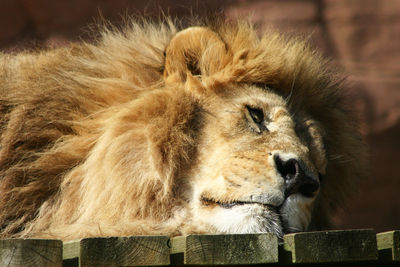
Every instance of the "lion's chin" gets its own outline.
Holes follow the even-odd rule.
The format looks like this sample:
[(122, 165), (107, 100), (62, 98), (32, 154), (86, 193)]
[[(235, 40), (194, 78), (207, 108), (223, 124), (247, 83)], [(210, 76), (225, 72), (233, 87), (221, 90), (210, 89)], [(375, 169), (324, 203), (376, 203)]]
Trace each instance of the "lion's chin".
[(231, 234), (263, 233), (268, 232), (275, 233), (280, 240), (283, 236), (283, 232), (281, 217), (277, 209), (271, 206), (258, 203), (253, 203), (241, 202), (236, 202), (225, 203), (215, 202), (208, 202), (206, 207), (202, 212), (206, 213), (204, 217), (202, 216), (207, 222), (207, 223), (212, 225), (216, 232), (220, 233)]

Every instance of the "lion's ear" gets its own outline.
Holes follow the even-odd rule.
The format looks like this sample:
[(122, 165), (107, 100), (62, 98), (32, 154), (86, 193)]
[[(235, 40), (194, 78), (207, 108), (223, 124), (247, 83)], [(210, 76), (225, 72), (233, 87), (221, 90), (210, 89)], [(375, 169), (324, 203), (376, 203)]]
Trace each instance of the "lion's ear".
[(177, 33), (172, 39), (167, 47), (165, 59), (164, 78), (167, 81), (171, 80), (185, 82), (187, 72), (190, 72), (194, 76), (198, 75), (205, 76), (212, 74), (217, 69), (222, 57), (226, 54), (226, 49), (225, 44), (217, 33), (206, 27), (192, 27)]

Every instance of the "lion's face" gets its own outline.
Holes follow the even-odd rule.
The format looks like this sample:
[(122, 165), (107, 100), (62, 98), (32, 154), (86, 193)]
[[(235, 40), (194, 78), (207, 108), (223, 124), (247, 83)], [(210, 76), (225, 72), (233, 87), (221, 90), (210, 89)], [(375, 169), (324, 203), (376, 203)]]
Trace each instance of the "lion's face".
[[(309, 143), (304, 132), (311, 130), (300, 122), (295, 122), (285, 100), (269, 89), (264, 89), (246, 85), (221, 85), (222, 89), (215, 96), (208, 98), (205, 112), (207, 118), (202, 137), (197, 165), (193, 172), (191, 207), (194, 217), (202, 223), (209, 226), (217, 232), (236, 233), (273, 232), (280, 236), (285, 232), (302, 231), (306, 230), (309, 224), (314, 201), (319, 191), (319, 175), (325, 172), (325, 155), (322, 143)], [(321, 133), (313, 127), (313, 140), (321, 139)]]

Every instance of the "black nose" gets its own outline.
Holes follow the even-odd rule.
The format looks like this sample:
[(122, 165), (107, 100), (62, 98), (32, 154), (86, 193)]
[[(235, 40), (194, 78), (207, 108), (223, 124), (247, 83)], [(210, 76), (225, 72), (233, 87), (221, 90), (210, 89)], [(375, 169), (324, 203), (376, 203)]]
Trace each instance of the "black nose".
[(302, 162), (297, 160), (293, 158), (286, 160), (282, 160), (279, 155), (274, 155), (274, 160), (278, 171), (284, 179), (286, 187), (285, 192), (286, 197), (292, 194), (299, 193), (307, 197), (312, 197), (319, 188), (319, 183), (318, 178), (314, 175), (307, 168)]

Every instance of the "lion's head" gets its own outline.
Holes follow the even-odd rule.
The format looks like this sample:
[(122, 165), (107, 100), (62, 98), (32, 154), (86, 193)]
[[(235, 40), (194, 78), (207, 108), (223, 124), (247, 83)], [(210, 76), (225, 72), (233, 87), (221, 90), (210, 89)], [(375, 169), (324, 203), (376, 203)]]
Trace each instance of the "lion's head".
[[(318, 194), (320, 185), (319, 176), (326, 173), (326, 157), (322, 140), (322, 131), (312, 119), (307, 120), (308, 125), (302, 130), (309, 135), (308, 140), (299, 136), (295, 128), (296, 123), (291, 116), (285, 100), (270, 89), (244, 84), (224, 84), (216, 96), (212, 96), (212, 100), (207, 100), (206, 117), (195, 167), (191, 170), (190, 177), (194, 177), (191, 183), (192, 196), (191, 205), (195, 217), (201, 222), (211, 226), (218, 232), (237, 233), (274, 232), (280, 235), (284, 231), (305, 231), (310, 223), (313, 203)], [(311, 130), (315, 139), (311, 140)]]
[[(41, 55), (41, 72), (20, 82), (20, 90), (34, 90), (28, 101), (17, 95), (3, 97), (10, 108), (6, 112), (8, 126), (2, 131), (2, 172), (1, 189), (7, 196), (0, 204), (7, 210), (0, 219), (4, 235), (47, 236), (69, 239), (87, 236), (140, 234), (239, 233), (272, 232), (280, 236), (285, 233), (326, 227), (332, 210), (342, 204), (345, 197), (353, 188), (353, 182), (363, 175), (365, 161), (362, 143), (357, 135), (352, 115), (344, 108), (342, 86), (338, 75), (328, 67), (328, 63), (301, 40), (268, 33), (260, 38), (247, 23), (198, 26), (179, 31), (172, 27), (135, 24), (124, 33), (107, 32), (99, 44), (75, 46), (70, 49), (53, 52), (51, 59)], [(31, 131), (30, 139), (11, 126), (17, 110), (19, 105), (24, 105), (24, 111), (30, 110), (31, 126), (22, 127), (25, 133)], [(36, 138), (43, 138), (50, 122), (66, 126), (51, 136), (40, 148), (28, 146), (18, 149), (17, 141), (34, 142)], [(13, 67), (28, 63), (23, 69), (28, 72), (36, 64), (15, 57)], [(28, 203), (34, 210), (27, 214), (21, 212)], [(44, 103), (37, 100), (45, 94), (52, 96)], [(42, 135), (32, 132), (39, 127), (44, 130)], [(13, 205), (12, 201), (25, 199), (25, 203)], [(55, 115), (48, 105), (57, 106)], [(13, 156), (13, 161), (7, 160), (4, 155)], [(25, 155), (29, 160), (17, 160)], [(22, 174), (31, 179), (21, 179)], [(42, 79), (33, 79), (38, 74)]]

